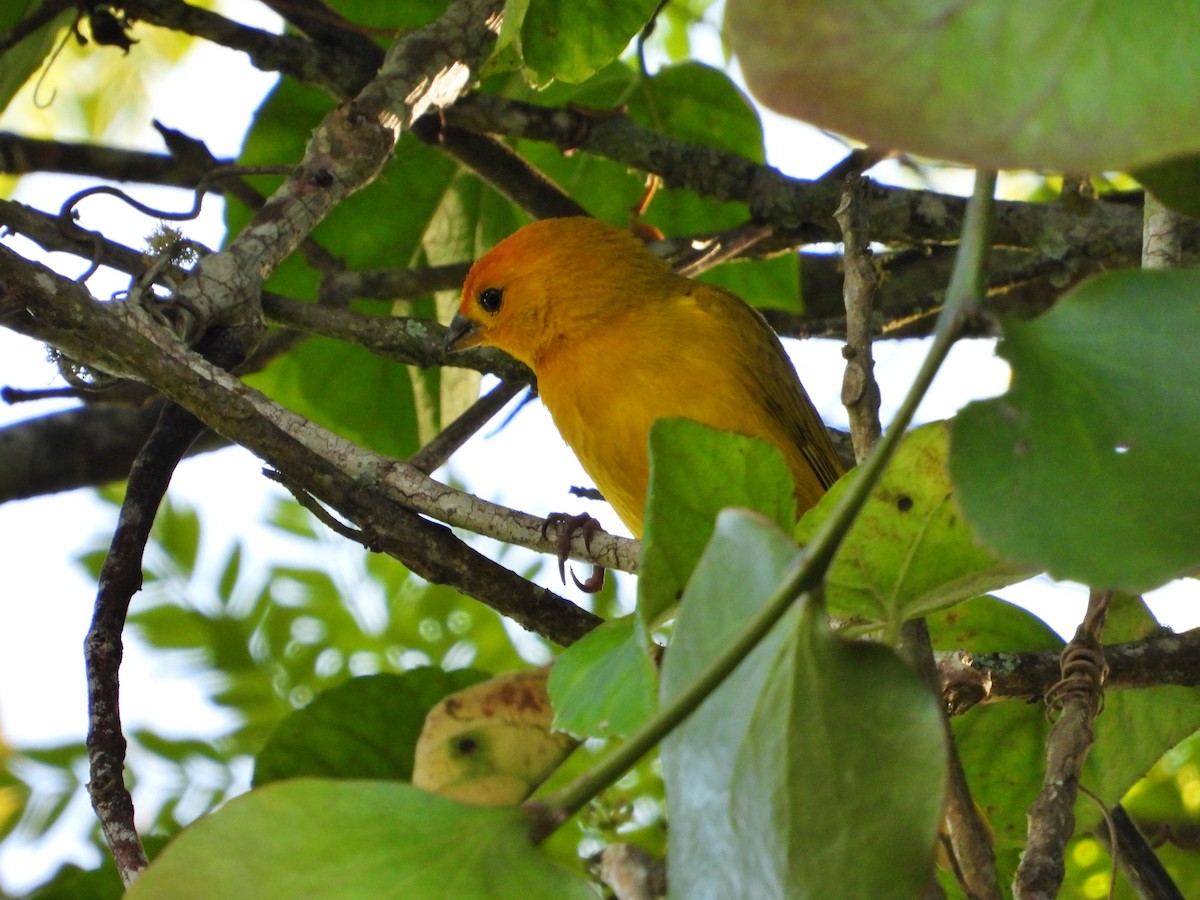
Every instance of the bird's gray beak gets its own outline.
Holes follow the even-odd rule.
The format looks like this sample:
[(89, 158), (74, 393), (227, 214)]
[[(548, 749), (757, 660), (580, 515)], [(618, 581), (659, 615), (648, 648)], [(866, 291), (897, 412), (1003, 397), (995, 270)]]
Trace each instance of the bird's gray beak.
[(447, 353), (465, 349), (479, 345), (482, 340), (480, 324), (461, 315), (455, 315), (448, 327), (444, 342), (444, 349)]

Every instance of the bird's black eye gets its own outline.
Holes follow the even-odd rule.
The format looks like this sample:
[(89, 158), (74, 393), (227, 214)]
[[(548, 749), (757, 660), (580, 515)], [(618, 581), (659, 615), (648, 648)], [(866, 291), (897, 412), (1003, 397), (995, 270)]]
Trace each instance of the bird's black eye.
[(494, 314), (498, 312), (502, 306), (503, 296), (502, 288), (490, 287), (481, 291), (478, 297), (479, 306), (487, 313)]

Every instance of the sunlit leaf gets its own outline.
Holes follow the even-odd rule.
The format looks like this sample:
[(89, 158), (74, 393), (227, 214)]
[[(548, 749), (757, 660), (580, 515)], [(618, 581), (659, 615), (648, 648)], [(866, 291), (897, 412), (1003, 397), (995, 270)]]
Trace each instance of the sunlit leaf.
[[(947, 440), (944, 421), (923, 426), (906, 435), (840, 548), (828, 575), (825, 596), (831, 613), (883, 624), (893, 632), (904, 620), (1027, 578), (1033, 571), (1004, 562), (978, 544), (958, 511), (946, 466)], [(809, 541), (841, 499), (857, 474), (853, 472), (837, 482), (820, 502), (802, 518), (796, 534), (801, 544)]]
[(650, 656), (650, 644), (642, 619), (636, 615), (630, 615), (602, 624), (574, 643), (557, 658), (551, 670), (549, 688), (555, 711), (555, 727), (578, 737), (628, 736), (654, 713), (657, 695), (657, 674)]

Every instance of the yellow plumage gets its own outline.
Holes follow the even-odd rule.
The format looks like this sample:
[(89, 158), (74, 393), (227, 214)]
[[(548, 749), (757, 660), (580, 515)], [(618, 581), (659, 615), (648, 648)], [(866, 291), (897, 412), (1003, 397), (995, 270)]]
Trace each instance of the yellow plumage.
[(792, 473), (799, 509), (811, 508), (842, 471), (841, 463), (778, 338), (759, 314), (730, 292), (677, 275), (629, 232), (586, 217), (540, 220), (511, 235), (476, 262), (466, 279), (459, 313), (451, 327), (450, 345), (456, 349), (483, 344), (496, 346), (530, 366), (537, 376), (539, 393), (560, 432), (600, 490), (632, 532), (640, 537), (649, 472), (648, 432), (654, 420), (680, 416), (723, 430), (764, 438), (781, 448)]

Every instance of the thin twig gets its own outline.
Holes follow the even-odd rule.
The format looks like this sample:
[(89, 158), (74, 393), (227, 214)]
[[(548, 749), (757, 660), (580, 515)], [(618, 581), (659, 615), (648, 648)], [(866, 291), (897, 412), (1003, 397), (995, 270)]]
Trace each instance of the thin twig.
[(441, 117), (425, 116), (414, 123), (413, 134), (425, 143), (438, 147), (455, 160), (472, 171), (482, 180), (517, 206), (536, 218), (587, 216), (588, 211), (547, 177), (500, 140), (446, 124)]
[(1184, 900), (1184, 896), (1138, 827), (1121, 804), (1117, 804), (1097, 827), (1094, 832), (1098, 839), (1105, 845), (1123, 874), (1142, 900)]
[[(995, 857), (991, 841), (973, 799), (944, 705), (938, 704), (942, 711), (941, 722), (946, 749), (946, 800), (943, 825), (949, 845), (948, 854), (953, 861), (955, 874), (967, 896), (981, 900), (999, 900), (1001, 894), (997, 878)], [(904, 622), (895, 649), (934, 693), (940, 696), (938, 674), (926, 621), (922, 618)]]
[(685, 277), (694, 277), (728, 261), (738, 258), (775, 233), (774, 226), (760, 222), (750, 221), (703, 239), (689, 239), (684, 253), (671, 260), (675, 270)]
[(1106, 844), (1110, 853), (1110, 863), (1108, 900), (1114, 900), (1116, 889), (1116, 879), (1118, 868), (1118, 858), (1121, 854), (1120, 842), (1113, 815), (1105, 803), (1099, 796), (1081, 783), (1077, 786), (1079, 792), (1091, 800), (1100, 812), (1104, 828), (1098, 826), (1095, 830), (1097, 834), (1103, 833), (1111, 838), (1111, 842)]
[(302, 487), (274, 468), (266, 467), (262, 471), (264, 477), (279, 484), (289, 491), (300, 506), (309, 512), (320, 522), (340, 536), (369, 548), (371, 541), (365, 533), (342, 522), (332, 515), (309, 493)]
[[(119, 668), (123, 653), (122, 634), (131, 598), (142, 586), (142, 559), (156, 513), (176, 466), (204, 427), (196, 417), (176, 405), (166, 406), (129, 473), (127, 490), (108, 553), (100, 572), (94, 615), (85, 642), (89, 719), (87, 742), (90, 770), (89, 791), (93, 806), (124, 885), (131, 884), (148, 863), (134, 823), (133, 803), (123, 778), (126, 743), (121, 725), (119, 695)], [(222, 332), (205, 339), (204, 353), (218, 365), (233, 363), (242, 350)]]
[(881, 433), (879, 414), (880, 390), (874, 375), (874, 364), (871, 346), (873, 305), (878, 280), (869, 243), (869, 207), (865, 193), (869, 180), (858, 174), (847, 176), (841, 202), (833, 215), (842, 230), (847, 341), (843, 349), (846, 364), (841, 393), (842, 404), (847, 408), (856, 461), (863, 460)]
[(1088, 608), (1083, 621), (1062, 653), (1062, 679), (1047, 693), (1047, 711), (1060, 711), (1045, 745), (1047, 765), (1041, 792), (1029, 809), (1028, 840), (1014, 879), (1014, 897), (1018, 900), (1040, 900), (1057, 897), (1065, 872), (1064, 851), (1074, 829), (1074, 806), (1079, 778), (1094, 738), (1093, 722), (1102, 707), (1105, 666), (1101, 640), (1112, 591), (1093, 590), (1089, 596)]
[(420, 472), (431, 474), (439, 467), (512, 399), (528, 388), (528, 384), (516, 382), (501, 382), (487, 394), (481, 397), (430, 441), (408, 459), (408, 464)]

